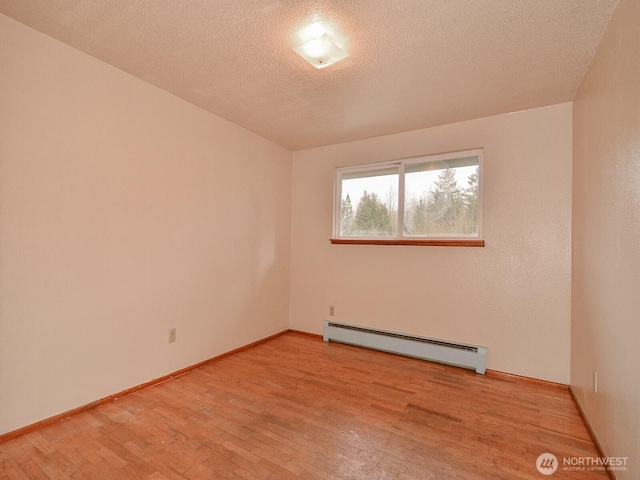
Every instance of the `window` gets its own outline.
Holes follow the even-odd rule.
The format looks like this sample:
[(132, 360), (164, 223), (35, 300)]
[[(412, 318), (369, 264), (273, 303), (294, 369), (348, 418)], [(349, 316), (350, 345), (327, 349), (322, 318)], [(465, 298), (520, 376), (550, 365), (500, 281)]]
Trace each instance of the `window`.
[(337, 170), (334, 206), (334, 233), (332, 243), (480, 246), (484, 246), (481, 236), (481, 177), (482, 149), (428, 156), (383, 163), (341, 168)]

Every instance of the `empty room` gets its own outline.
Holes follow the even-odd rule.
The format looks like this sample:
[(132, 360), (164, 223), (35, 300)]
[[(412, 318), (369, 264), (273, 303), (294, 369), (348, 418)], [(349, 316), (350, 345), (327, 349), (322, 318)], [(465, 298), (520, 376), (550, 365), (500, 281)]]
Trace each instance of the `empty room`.
[(173, 0), (0, 0), (0, 480), (17, 479), (620, 479), (640, 479), (640, 48), (639, 0), (313, 0)]

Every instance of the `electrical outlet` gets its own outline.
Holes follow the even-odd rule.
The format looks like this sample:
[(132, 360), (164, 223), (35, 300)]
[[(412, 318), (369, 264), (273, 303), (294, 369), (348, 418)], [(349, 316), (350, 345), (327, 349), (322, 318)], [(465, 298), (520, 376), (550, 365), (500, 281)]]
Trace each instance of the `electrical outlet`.
[(176, 341), (176, 328), (173, 328), (169, 329), (169, 343), (172, 343)]
[(594, 371), (593, 374), (593, 389), (594, 393), (598, 393), (598, 383), (597, 372)]
[(335, 316), (335, 308), (334, 306), (330, 306), (329, 309), (329, 316), (331, 316), (331, 317)]

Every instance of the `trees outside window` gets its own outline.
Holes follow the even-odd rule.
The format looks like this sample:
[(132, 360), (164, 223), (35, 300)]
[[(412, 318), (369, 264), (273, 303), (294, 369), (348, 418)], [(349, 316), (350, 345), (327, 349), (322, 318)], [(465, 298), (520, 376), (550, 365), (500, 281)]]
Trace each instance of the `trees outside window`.
[(373, 238), (381, 237), (402, 238), (480, 238), (480, 177), (482, 150), (476, 150), (450, 154), (408, 159), (396, 162), (338, 169), (336, 192), (340, 192), (336, 230), (340, 237)]

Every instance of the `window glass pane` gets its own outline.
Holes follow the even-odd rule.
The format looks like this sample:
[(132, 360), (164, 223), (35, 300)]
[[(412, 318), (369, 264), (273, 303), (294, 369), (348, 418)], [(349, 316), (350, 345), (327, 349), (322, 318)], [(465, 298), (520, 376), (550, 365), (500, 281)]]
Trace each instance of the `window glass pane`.
[(384, 169), (343, 173), (341, 177), (341, 190), (342, 194), (341, 203), (340, 236), (347, 237), (383, 237), (396, 236), (398, 228), (398, 186), (399, 180), (397, 167), (388, 167)]
[(465, 158), (434, 162), (413, 163), (405, 167), (404, 236), (453, 237), (474, 237), (478, 235), (478, 157)]

